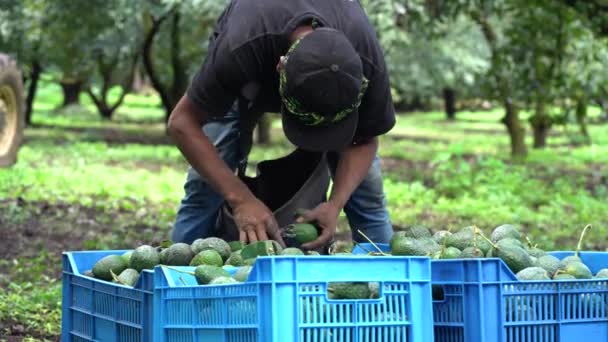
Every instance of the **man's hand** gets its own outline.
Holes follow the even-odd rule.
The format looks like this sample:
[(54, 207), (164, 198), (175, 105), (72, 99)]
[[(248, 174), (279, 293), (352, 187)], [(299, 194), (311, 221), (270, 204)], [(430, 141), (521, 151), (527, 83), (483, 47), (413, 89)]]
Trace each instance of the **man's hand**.
[(304, 212), (297, 220), (298, 223), (315, 223), (321, 230), (320, 236), (314, 241), (301, 245), (302, 249), (309, 250), (316, 250), (329, 244), (334, 237), (336, 231), (338, 218), (341, 208), (337, 206), (332, 202), (324, 202), (312, 210)]
[(281, 246), (285, 247), (285, 244), (281, 236), (278, 224), (273, 214), (259, 199), (252, 197), (238, 204), (233, 207), (233, 216), (240, 233), (240, 241), (246, 243), (268, 240), (272, 239), (278, 242)]

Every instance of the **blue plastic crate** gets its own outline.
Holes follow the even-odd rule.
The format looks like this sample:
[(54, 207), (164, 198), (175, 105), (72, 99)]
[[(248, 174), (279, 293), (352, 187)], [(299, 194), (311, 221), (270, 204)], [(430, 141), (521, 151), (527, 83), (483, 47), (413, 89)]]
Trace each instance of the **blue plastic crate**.
[[(198, 286), (193, 276), (162, 267), (155, 268), (155, 341), (184, 342), (188, 341), (221, 342), (318, 342), (322, 341), (393, 342), (424, 342), (433, 340), (432, 313), (429, 258), (410, 258), (281, 256), (281, 257), (258, 257), (248, 282), (236, 284)], [(368, 300), (329, 300), (327, 296), (327, 285), (331, 282), (358, 282), (379, 282), (380, 298)], [(181, 268), (192, 271), (192, 267)]]
[[(435, 298), (433, 305), (435, 330), (434, 334), (436, 342), (571, 342), (583, 338), (589, 341), (608, 341), (608, 280), (532, 281), (520, 282), (503, 261), (497, 258), (488, 259), (470, 259), (436, 260), (431, 261), (433, 287), (440, 298)], [(580, 256), (594, 274), (602, 268), (608, 268), (608, 253), (596, 252), (581, 252)], [(574, 254), (574, 252), (552, 252), (551, 254), (560, 259)], [(363, 248), (358, 248), (353, 252), (361, 253), (374, 248), (364, 243)], [(378, 245), (385, 251), (391, 250), (388, 245)]]
[(154, 284), (153, 272), (149, 269), (142, 272), (138, 281), (134, 287), (125, 286), (85, 276), (84, 272), (91, 269), (96, 262), (107, 255), (116, 254), (124, 254), (125, 250), (114, 250), (112, 251), (96, 251), (66, 252), (62, 254), (63, 272), (62, 299), (62, 342), (74, 341), (119, 342), (147, 342), (152, 341), (151, 331), (153, 315), (152, 300)]

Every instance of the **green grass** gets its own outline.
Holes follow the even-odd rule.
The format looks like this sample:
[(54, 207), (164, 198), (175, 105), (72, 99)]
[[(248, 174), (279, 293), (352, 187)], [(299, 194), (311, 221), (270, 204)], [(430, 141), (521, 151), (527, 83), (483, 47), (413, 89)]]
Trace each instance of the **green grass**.
[[(36, 101), (32, 127), (26, 129), (26, 143), (20, 151), (18, 165), (0, 172), (0, 226), (13, 228), (18, 232), (34, 224), (38, 228), (24, 252), (0, 261), (0, 286), (10, 291), (0, 291), (0, 336), (3, 324), (22, 322), (25, 340), (52, 340), (58, 333), (60, 321), (60, 250), (129, 248), (142, 243), (158, 242), (168, 238), (183, 191), (187, 163), (165, 134), (163, 110), (155, 96), (129, 95), (112, 121), (101, 120), (88, 98), (82, 95), (81, 105), (62, 110), (55, 110), (61, 102), (60, 87), (43, 82)], [(584, 244), (585, 249), (605, 249), (608, 223), (608, 125), (590, 125), (593, 145), (575, 146), (570, 143), (576, 139), (576, 126), (554, 128), (547, 150), (532, 150), (525, 161), (511, 161), (506, 129), (499, 122), (503, 112), (499, 109), (485, 112), (460, 112), (456, 122), (446, 122), (441, 112), (401, 114), (394, 130), (387, 136), (382, 137), (380, 154), (384, 161), (385, 189), (392, 220), (398, 227), (420, 222), (437, 230), (476, 225), (488, 231), (503, 223), (518, 223), (531, 238), (544, 249), (573, 249), (582, 228), (587, 224), (594, 226)], [(253, 173), (257, 162), (282, 156), (294, 149), (282, 135), (280, 119), (273, 122), (272, 145), (253, 147), (249, 172)], [(339, 230), (348, 229), (342, 215)]]

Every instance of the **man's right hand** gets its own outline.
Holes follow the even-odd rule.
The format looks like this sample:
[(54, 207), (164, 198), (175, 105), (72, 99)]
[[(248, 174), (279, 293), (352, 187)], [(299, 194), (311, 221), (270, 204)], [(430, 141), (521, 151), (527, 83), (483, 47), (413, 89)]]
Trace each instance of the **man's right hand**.
[(276, 240), (281, 246), (285, 247), (285, 244), (281, 236), (278, 224), (271, 211), (265, 204), (255, 197), (251, 197), (233, 206), (233, 216), (240, 233), (240, 241), (246, 243), (268, 240)]

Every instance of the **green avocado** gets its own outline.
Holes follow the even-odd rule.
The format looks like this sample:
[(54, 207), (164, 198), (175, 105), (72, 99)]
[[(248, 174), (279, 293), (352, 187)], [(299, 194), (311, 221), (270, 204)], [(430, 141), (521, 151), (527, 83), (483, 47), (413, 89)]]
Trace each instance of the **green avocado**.
[(230, 277), (230, 273), (221, 267), (208, 265), (198, 265), (195, 270), (195, 277), (199, 285), (203, 285), (208, 284), (214, 279), (220, 277)]
[(491, 235), (491, 239), (493, 242), (497, 242), (503, 239), (508, 238), (512, 238), (516, 240), (521, 240), (521, 235), (518, 228), (516, 226), (509, 224), (505, 224), (500, 226), (499, 226), (494, 229)]
[(555, 257), (551, 255), (546, 255), (539, 257), (536, 262), (535, 265), (544, 269), (551, 275), (555, 274), (559, 268), (560, 262), (560, 260)]
[(411, 237), (407, 237), (399, 235), (394, 235), (390, 242), (391, 251), (392, 255), (397, 256), (426, 256), (427, 251), (424, 245), (418, 240)]
[(444, 230), (440, 230), (442, 231), (438, 231), (432, 236), (433, 240), (439, 244), (443, 244), (445, 239), (452, 234), (451, 232)]
[(482, 258), (484, 257), (484, 253), (480, 248), (474, 247), (466, 247), (462, 252), (460, 258)]
[(520, 280), (526, 281), (539, 280), (548, 280), (552, 279), (549, 276), (548, 272), (544, 269), (540, 267), (529, 267), (519, 271), (516, 275), (516, 277)]
[(515, 246), (508, 244), (506, 244), (498, 247), (500, 248), (495, 252), (497, 257), (503, 260), (512, 271), (517, 274), (520, 271), (526, 268), (533, 266), (532, 260), (528, 254), (523, 248)]
[(183, 243), (176, 243), (161, 251), (159, 256), (160, 258), (160, 263), (164, 265), (175, 266), (188, 266), (190, 262), (194, 256), (192, 251), (190, 245)]
[(216, 250), (220, 255), (224, 261), (228, 259), (232, 251), (230, 245), (225, 241), (219, 238), (215, 237), (211, 237), (203, 239), (198, 239), (193, 242), (191, 246), (192, 251), (195, 255), (199, 253), (204, 250), (211, 249)]
[(127, 265), (124, 259), (119, 255), (109, 255), (104, 257), (95, 263), (92, 269), (92, 273), (96, 278), (108, 281), (113, 281), (112, 272), (117, 275), (127, 268)]
[(565, 268), (562, 270), (567, 274), (569, 274), (573, 276), (578, 279), (589, 279), (593, 278), (593, 275), (590, 270), (586, 265), (581, 262), (579, 262), (574, 261), (566, 264)]
[(210, 265), (220, 267), (224, 264), (223, 260), (220, 254), (216, 250), (212, 249), (208, 249), (200, 252), (193, 258), (189, 264), (189, 266)]
[(135, 269), (136, 271), (140, 272), (145, 269), (153, 269), (155, 266), (160, 264), (160, 257), (159, 253), (156, 248), (148, 245), (143, 245), (136, 248), (131, 255), (129, 264), (129, 268)]

